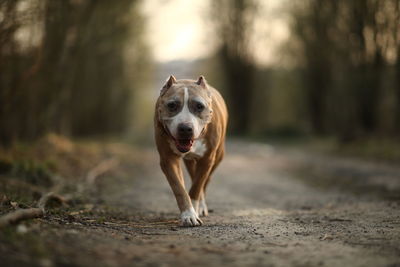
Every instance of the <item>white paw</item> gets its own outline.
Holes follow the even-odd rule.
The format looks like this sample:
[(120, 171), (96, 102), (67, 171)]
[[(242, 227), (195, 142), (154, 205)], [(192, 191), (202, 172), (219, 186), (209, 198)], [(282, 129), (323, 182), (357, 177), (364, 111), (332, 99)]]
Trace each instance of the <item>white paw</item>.
[(203, 197), (200, 201), (198, 210), (198, 214), (201, 216), (208, 216), (208, 208), (207, 206), (204, 198)]
[(191, 209), (186, 210), (181, 213), (181, 225), (186, 227), (190, 227), (199, 226), (203, 224), (203, 223), (199, 218), (193, 207), (189, 208)]

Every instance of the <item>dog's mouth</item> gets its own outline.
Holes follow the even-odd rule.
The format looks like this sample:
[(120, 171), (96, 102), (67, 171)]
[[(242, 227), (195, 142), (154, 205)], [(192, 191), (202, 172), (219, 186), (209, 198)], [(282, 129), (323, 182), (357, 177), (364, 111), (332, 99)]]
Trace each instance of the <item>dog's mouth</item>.
[(193, 139), (175, 139), (175, 144), (177, 148), (181, 153), (185, 153), (189, 151), (190, 151), (191, 148), (193, 144)]

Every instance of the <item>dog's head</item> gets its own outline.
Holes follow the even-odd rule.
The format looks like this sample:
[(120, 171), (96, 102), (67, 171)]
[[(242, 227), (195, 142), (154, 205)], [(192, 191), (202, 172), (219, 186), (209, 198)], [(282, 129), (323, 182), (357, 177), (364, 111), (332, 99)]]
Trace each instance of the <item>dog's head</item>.
[(158, 112), (159, 119), (174, 140), (177, 149), (183, 153), (190, 151), (194, 140), (200, 137), (206, 126), (211, 121), (212, 113), (212, 101), (211, 94), (204, 76), (200, 76), (197, 81), (193, 80), (177, 80), (171, 75), (161, 90), (159, 99)]

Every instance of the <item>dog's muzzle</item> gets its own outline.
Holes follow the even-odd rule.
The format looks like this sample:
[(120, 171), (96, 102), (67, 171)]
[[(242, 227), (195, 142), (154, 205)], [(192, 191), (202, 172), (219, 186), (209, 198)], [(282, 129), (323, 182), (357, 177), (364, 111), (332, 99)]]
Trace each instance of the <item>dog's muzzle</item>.
[(177, 130), (177, 135), (175, 139), (174, 137), (176, 147), (180, 152), (184, 153), (189, 152), (193, 144), (194, 136), (193, 125), (186, 123), (182, 123), (178, 125)]

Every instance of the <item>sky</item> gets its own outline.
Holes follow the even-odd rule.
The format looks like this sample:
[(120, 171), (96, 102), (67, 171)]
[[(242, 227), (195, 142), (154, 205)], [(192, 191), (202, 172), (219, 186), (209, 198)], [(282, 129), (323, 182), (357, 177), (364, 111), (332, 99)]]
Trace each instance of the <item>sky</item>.
[[(162, 62), (166, 62), (174, 60), (193, 60), (211, 56), (217, 47), (217, 42), (212, 38), (213, 34), (212, 24), (207, 22), (208, 8), (211, 0), (146, 0), (142, 6), (142, 10), (147, 19), (147, 40), (153, 52), (153, 58), (157, 61)], [(286, 0), (260, 0), (260, 12), (265, 15), (255, 21), (255, 34), (252, 41), (254, 48), (256, 61), (261, 65), (268, 65), (279, 64), (280, 59), (278, 51), (282, 44), (287, 40), (289, 33), (287, 20), (282, 11), (283, 4)]]

